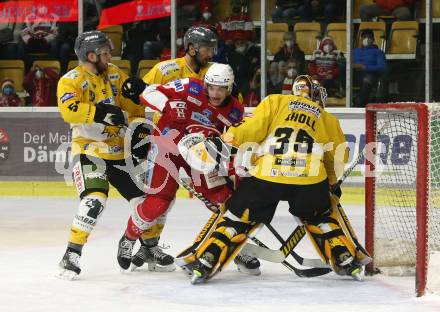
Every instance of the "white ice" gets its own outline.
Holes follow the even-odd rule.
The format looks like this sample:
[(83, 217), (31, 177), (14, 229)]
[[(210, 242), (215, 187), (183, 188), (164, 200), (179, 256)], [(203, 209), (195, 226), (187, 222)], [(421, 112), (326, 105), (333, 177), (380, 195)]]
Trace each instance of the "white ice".
[[(240, 274), (233, 264), (206, 284), (194, 286), (190, 285), (188, 278), (179, 270), (169, 273), (150, 272), (120, 273), (116, 260), (117, 243), (124, 230), (129, 212), (128, 205), (123, 199), (109, 199), (107, 207), (84, 249), (81, 261), (82, 271), (79, 280), (71, 282), (54, 278), (58, 263), (64, 252), (71, 222), (76, 210), (77, 200), (56, 198), (4, 198), (0, 199), (0, 312), (21, 311), (67, 312), (74, 311), (92, 311), (117, 312), (140, 311), (150, 312), (163, 311), (288, 311), (296, 312), (389, 311), (440, 311), (440, 295), (429, 294), (422, 298), (415, 298), (413, 277), (393, 277), (382, 276), (366, 277), (363, 283), (331, 274), (315, 278), (300, 278), (279, 264), (262, 262), (262, 275), (257, 277)], [(179, 199), (170, 213), (161, 241), (170, 247), (166, 251), (174, 255), (189, 245), (211, 213), (195, 199)], [(288, 213), (286, 205), (280, 205), (273, 223), (285, 237), (295, 226), (293, 219)], [(345, 205), (346, 210), (362, 241), (364, 213), (362, 207)], [(264, 229), (257, 237), (275, 248), (278, 244)], [(316, 257), (308, 242), (302, 242), (299, 251), (305, 256)]]

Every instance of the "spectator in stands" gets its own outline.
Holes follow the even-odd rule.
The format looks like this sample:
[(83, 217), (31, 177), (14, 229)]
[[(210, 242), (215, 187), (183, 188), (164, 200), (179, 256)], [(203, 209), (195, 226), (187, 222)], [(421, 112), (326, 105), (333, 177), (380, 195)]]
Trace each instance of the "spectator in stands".
[(56, 97), (56, 89), (59, 78), (59, 74), (53, 69), (48, 67), (42, 68), (36, 64), (33, 69), (26, 75), (23, 82), (23, 86), (30, 95), (30, 105), (39, 107), (42, 106), (57, 106)]
[(194, 22), (192, 26), (199, 26), (209, 28), (213, 31), (216, 27), (216, 23), (217, 24), (213, 17), (213, 6), (212, 1), (206, 0), (202, 0), (201, 2), (200, 0), (200, 5), (199, 9), (200, 15), (198, 19)]
[(226, 54), (226, 63), (230, 65), (233, 69), (236, 83), (239, 91), (244, 98), (249, 92), (250, 86), (250, 81), (256, 69), (256, 68), (260, 66), (260, 52), (259, 48), (255, 46), (252, 42), (244, 38), (240, 37), (242, 33), (236, 34), (236, 40), (234, 40), (232, 48), (228, 48)]
[(14, 82), (10, 79), (4, 79), (2, 83), (1, 88), (0, 103), (0, 107), (14, 107), (21, 106), (21, 102), (20, 99), (16, 93), (15, 90)]
[[(305, 7), (304, 14), (305, 14), (304, 19), (308, 21), (315, 20), (322, 17), (324, 23), (328, 23), (335, 19), (335, 16), (338, 9), (343, 9), (343, 5), (340, 0), (305, 0), (304, 3)], [(345, 5), (345, 0), (344, 3)]]
[(176, 3), (177, 10), (177, 14), (178, 28), (187, 28), (191, 27), (197, 19), (200, 5), (200, 1), (198, 0), (177, 0)]
[(341, 51), (337, 50), (335, 43), (331, 37), (324, 37), (321, 42), (319, 48), (313, 52), (311, 61), (309, 64), (309, 74), (323, 86), (327, 89), (327, 93), (331, 95), (334, 92), (336, 96), (341, 96), (344, 81), (341, 81), (341, 77), (345, 77), (340, 74), (340, 68), (344, 68), (344, 57)]
[(245, 97), (243, 103), (244, 106), (249, 107), (255, 107), (260, 103), (261, 99), (261, 71), (259, 67), (254, 71), (254, 72), (250, 81), (249, 87), (249, 92)]
[(234, 45), (234, 41), (238, 39), (249, 41), (254, 41), (255, 37), (255, 31), (253, 23), (248, 14), (242, 10), (242, 6), (239, 2), (232, 0), (231, 5), (232, 12), (230, 16), (225, 19), (225, 21), (219, 22), (217, 27), (220, 38), (228, 45), (232, 47)]
[(58, 26), (57, 21), (59, 17), (54, 14), (48, 15), (47, 7), (41, 5), (36, 12), (28, 15), (25, 20), (26, 21), (25, 26), (21, 33), (22, 41), (20, 42), (21, 46), (19, 49), (23, 53), (22, 57), (26, 64), (26, 69), (28, 69), (31, 61), (27, 53), (47, 53), (50, 59), (56, 59), (58, 55)]
[[(62, 73), (66, 72), (69, 61), (77, 59), (73, 49), (75, 40), (78, 34), (78, 22), (65, 22), (59, 24), (59, 29), (58, 40), (60, 45), (59, 52), (59, 58), (61, 65), (61, 71)], [(99, 22), (99, 18), (97, 9), (95, 4), (93, 0), (92, 1), (84, 1), (83, 5), (84, 7), (84, 31), (95, 30)]]
[(18, 44), (21, 33), (21, 30), (23, 26), (21, 23), (15, 23), (12, 21), (8, 23), (4, 23), (0, 24), (0, 59), (15, 59), (19, 58), (18, 53)]
[(170, 18), (160, 18), (160, 19), (140, 21), (123, 25), (124, 29), (125, 46), (122, 55), (122, 59), (130, 60), (131, 64), (132, 74), (135, 75), (140, 59), (159, 59), (162, 51), (165, 47), (170, 48)]
[(293, 83), (296, 77), (300, 74), (299, 71), (298, 61), (295, 59), (291, 58), (286, 61), (285, 70), (285, 77), (282, 84), (281, 89), (281, 94), (291, 94), (292, 92)]
[(270, 66), (270, 78), (273, 85), (277, 85), (285, 78), (280, 69), (280, 63), (281, 61), (285, 62), (289, 59), (295, 59), (299, 73), (303, 73), (303, 70), (305, 62), (305, 56), (303, 51), (298, 46), (295, 41), (294, 35), (290, 32), (286, 32), (283, 37), (284, 45), (280, 49), (275, 55), (273, 61)]
[(296, 17), (298, 17), (302, 20), (306, 20), (308, 16), (307, 8), (305, 4), (306, 1), (300, 0), (277, 0), (275, 7), (272, 12), (272, 21), (275, 23), (287, 23), (290, 25), (294, 24)]
[(295, 79), (300, 73), (299, 66), (299, 62), (294, 58), (290, 58), (286, 61), (279, 61), (279, 71), (280, 75), (279, 80), (276, 84), (269, 83), (268, 92), (270, 94), (291, 94), (292, 90), (293, 83)]
[(355, 71), (354, 75), (355, 81), (360, 81), (360, 86), (359, 97), (355, 104), (356, 107), (364, 107), (368, 103), (370, 94), (374, 86), (376, 86), (379, 79), (383, 73), (385, 73), (387, 67), (384, 54), (377, 46), (374, 41), (374, 32), (370, 29), (366, 29), (361, 32), (362, 47), (353, 50), (353, 64), (352, 66)]
[[(177, 33), (176, 46), (177, 50), (176, 57), (184, 57), (186, 53), (185, 52), (184, 48), (183, 41), (184, 32), (180, 31)], [(169, 47), (165, 47), (162, 51), (160, 57), (160, 61), (170, 60), (171, 58), (171, 48)]]
[(398, 20), (408, 20), (412, 19), (413, 15), (413, 9), (415, 0), (375, 0), (373, 4), (360, 6), (359, 14), (362, 21), (371, 21), (375, 18), (385, 15), (390, 15), (394, 16)]

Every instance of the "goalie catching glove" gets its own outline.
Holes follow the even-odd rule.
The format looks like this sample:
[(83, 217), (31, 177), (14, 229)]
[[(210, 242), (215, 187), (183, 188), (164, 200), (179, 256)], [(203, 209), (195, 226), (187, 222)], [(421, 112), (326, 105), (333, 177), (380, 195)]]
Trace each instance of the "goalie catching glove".
[(226, 143), (218, 136), (211, 136), (207, 138), (201, 133), (191, 133), (186, 135), (179, 141), (178, 146), (179, 152), (188, 164), (194, 169), (206, 174), (214, 170), (218, 169), (220, 164), (224, 162), (229, 162), (230, 156), (237, 154), (237, 149)]

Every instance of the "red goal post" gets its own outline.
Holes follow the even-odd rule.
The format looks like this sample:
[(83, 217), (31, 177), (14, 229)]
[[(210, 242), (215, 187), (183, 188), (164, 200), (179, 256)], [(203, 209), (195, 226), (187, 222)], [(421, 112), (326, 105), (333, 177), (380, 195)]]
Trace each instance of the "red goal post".
[[(404, 275), (415, 272), (415, 285), (417, 296), (422, 296), (425, 292), (429, 277), (428, 266), (431, 254), (440, 251), (440, 104), (410, 103), (393, 103), (391, 104), (369, 104), (366, 109), (366, 137), (365, 198), (366, 217), (365, 221), (366, 239), (366, 248), (374, 260), (367, 266), (367, 272), (387, 271), (394, 275)], [(394, 153), (387, 153), (391, 148)]]

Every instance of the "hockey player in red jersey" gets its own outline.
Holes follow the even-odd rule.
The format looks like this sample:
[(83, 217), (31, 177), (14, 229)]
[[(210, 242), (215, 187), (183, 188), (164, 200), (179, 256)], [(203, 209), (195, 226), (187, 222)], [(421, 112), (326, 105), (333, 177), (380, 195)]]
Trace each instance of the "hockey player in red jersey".
[(195, 132), (208, 136), (221, 133), (225, 128), (241, 120), (244, 110), (242, 105), (231, 94), (234, 77), (231, 66), (223, 64), (212, 64), (205, 76), (204, 81), (193, 78), (187, 78), (173, 81), (164, 85), (146, 87), (139, 79), (131, 78), (126, 82), (123, 94), (132, 98), (132, 93), (139, 94), (139, 90), (144, 90), (140, 97), (142, 103), (162, 114), (159, 120), (151, 138), (151, 146), (147, 158), (149, 169), (147, 173), (147, 188), (145, 200), (132, 211), (126, 230), (119, 243), (118, 256), (118, 262), (123, 269), (128, 269), (131, 263), (132, 251), (135, 242), (145, 230), (152, 227), (161, 216), (165, 215), (175, 197), (179, 185), (178, 180), (179, 169), (183, 168), (191, 178), (196, 190), (201, 193), (209, 200), (214, 203), (222, 203), (230, 196), (231, 190), (227, 184), (225, 177), (215, 171), (205, 175), (192, 169), (178, 152), (177, 145), (184, 134)]

